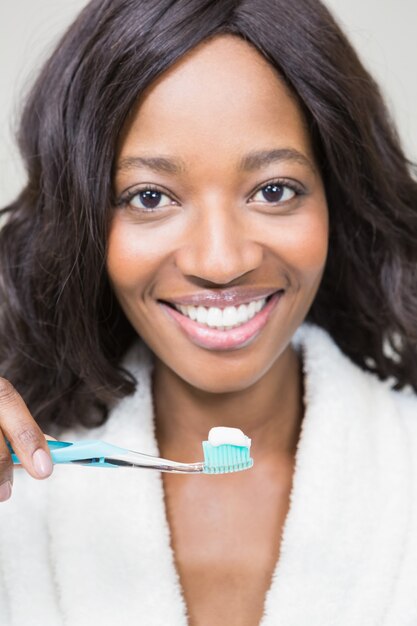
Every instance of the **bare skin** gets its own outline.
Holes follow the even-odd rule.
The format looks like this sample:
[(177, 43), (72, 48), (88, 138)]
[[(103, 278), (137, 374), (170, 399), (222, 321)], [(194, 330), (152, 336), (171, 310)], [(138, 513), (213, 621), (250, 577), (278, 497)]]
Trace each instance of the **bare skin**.
[(189, 615), (189, 623), (193, 626), (224, 626), (228, 625), (253, 626), (258, 625), (263, 613), (265, 599), (279, 555), (282, 529), (288, 511), (293, 467), (290, 457), (287, 462), (258, 462), (254, 472), (248, 472), (243, 476), (234, 475), (194, 477), (164, 476), (164, 481), (167, 509), (175, 558)]
[[(167, 517), (171, 531), (171, 542), (189, 616), (189, 626), (253, 626), (259, 624), (264, 608), (265, 598), (279, 557), (282, 531), (288, 511), (294, 467), (295, 454), (304, 408), (300, 399), (302, 395), (302, 377), (300, 372), (298, 384), (284, 394), (287, 417), (281, 426), (282, 443), (287, 441), (288, 449), (277, 452), (273, 444), (269, 448), (260, 444), (261, 436), (253, 435), (252, 455), (255, 461), (255, 469), (244, 473), (219, 476), (187, 476), (163, 474)], [(160, 434), (160, 447), (163, 457), (182, 459), (180, 450), (169, 444), (177, 440)], [(169, 405), (165, 406), (166, 420), (161, 419), (162, 404), (159, 399), (156, 404), (160, 418), (158, 423), (165, 423), (171, 417), (170, 424), (181, 422), (181, 416), (172, 415)], [(264, 430), (270, 430), (272, 440), (271, 422), (267, 421), (255, 432), (267, 436)], [(201, 454), (196, 450), (192, 460), (197, 460)], [(285, 432), (290, 424), (292, 432)], [(284, 419), (284, 410), (278, 417)]]

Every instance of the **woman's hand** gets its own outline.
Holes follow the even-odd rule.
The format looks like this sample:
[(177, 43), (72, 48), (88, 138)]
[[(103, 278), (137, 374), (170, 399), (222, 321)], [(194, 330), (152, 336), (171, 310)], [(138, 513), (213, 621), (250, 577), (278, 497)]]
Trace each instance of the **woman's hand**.
[(9, 381), (0, 377), (0, 502), (7, 500), (11, 495), (13, 480), (13, 467), (19, 467), (13, 465), (11, 455), (6, 443), (7, 438), (21, 462), (21, 466), (33, 477), (39, 479), (49, 477), (53, 470), (52, 459), (47, 445), (45, 436), (32, 416), (22, 398)]

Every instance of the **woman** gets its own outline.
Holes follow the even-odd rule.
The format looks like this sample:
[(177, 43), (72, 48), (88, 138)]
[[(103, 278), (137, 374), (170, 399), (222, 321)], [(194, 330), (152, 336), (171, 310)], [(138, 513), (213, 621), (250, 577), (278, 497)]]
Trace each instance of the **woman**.
[[(3, 399), (0, 410), (2, 483), (13, 480), (7, 437), (27, 470), (15, 473), (16, 493), (3, 505), (0, 521), (0, 608), (10, 624), (86, 624), (91, 622), (221, 626), (359, 624), (410, 625), (417, 623), (417, 607), (413, 591), (417, 562), (414, 452), (417, 446), (416, 280), (417, 190), (377, 89), (324, 6), (313, 0), (158, 1), (93, 0), (66, 34), (40, 76), (26, 106), (20, 138), (28, 170), (28, 184), (14, 204), (6, 208), (7, 222), (0, 235), (3, 301), (0, 354)], [(52, 469), (43, 431), (67, 441), (92, 438), (186, 462), (201, 460), (201, 442), (215, 425), (239, 427), (253, 440), (254, 469), (238, 474), (198, 477), (129, 470), (110, 471), (61, 466), (47, 481)]]

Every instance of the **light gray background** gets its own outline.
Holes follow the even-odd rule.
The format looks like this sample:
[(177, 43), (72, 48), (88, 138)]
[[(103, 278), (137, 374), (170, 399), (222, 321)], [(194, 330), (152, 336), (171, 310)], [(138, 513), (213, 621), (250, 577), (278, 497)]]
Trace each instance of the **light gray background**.
[[(86, 0), (0, 0), (0, 207), (12, 200), (26, 180), (14, 140), (14, 132), (17, 123), (22, 97), (57, 39), (79, 10), (86, 4)], [(394, 117), (397, 122), (406, 153), (413, 161), (417, 161), (417, 0), (326, 0), (358, 51), (362, 59), (380, 83)]]

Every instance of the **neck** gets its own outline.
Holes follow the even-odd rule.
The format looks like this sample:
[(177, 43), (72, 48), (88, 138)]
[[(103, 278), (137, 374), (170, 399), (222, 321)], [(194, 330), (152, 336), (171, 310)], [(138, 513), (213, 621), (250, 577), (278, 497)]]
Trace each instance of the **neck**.
[(200, 461), (202, 457), (201, 441), (206, 440), (210, 428), (217, 426), (226, 426), (239, 428), (252, 439), (252, 456), (265, 460), (272, 459), (283, 459), (294, 458), (304, 412), (302, 371), (300, 357), (290, 345), (261, 379), (248, 388), (233, 392), (215, 394), (197, 389), (179, 377), (161, 361), (156, 357), (152, 380), (156, 429), (156, 435), (162, 456), (188, 462)]

